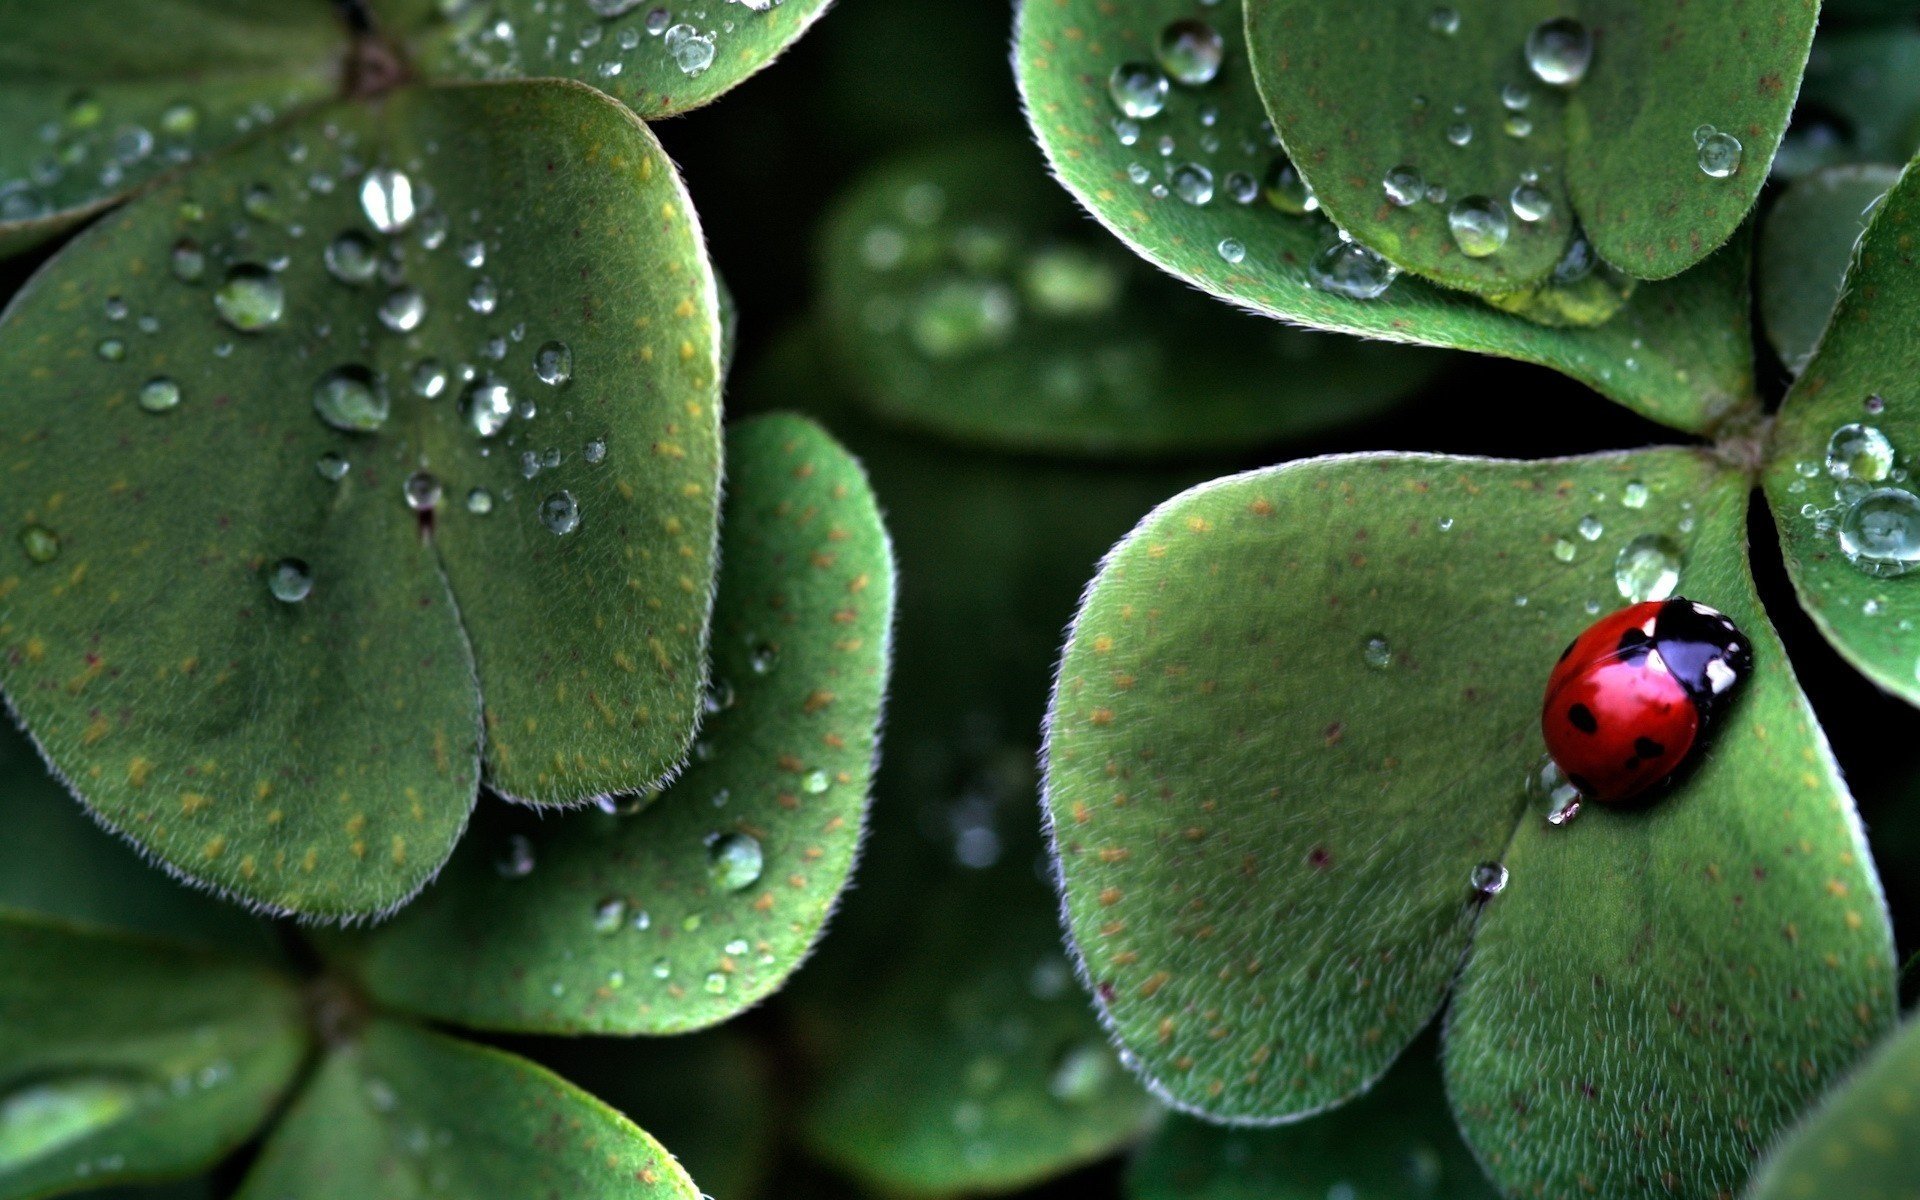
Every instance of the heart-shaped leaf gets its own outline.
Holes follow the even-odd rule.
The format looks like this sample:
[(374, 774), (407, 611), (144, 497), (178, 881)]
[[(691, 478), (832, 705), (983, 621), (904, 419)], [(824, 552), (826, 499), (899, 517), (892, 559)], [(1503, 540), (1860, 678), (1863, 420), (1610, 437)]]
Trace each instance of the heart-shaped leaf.
[(292, 0), (263, 7), (254, 0), (98, 0), (76, 9), (45, 3), (11, 4), (0, 15), (0, 257), (51, 237), (194, 157), (240, 140), (278, 118), (336, 93), (347, 46), (344, 24), (328, 0)]
[[(1813, 45), (1793, 120), (1774, 163), (1774, 176), (1796, 177), (1823, 166), (1867, 162), (1906, 162), (1920, 147), (1920, 31), (1905, 22), (1883, 24), (1868, 28), (1822, 28)], [(1909, 0), (1891, 0), (1906, 15), (1912, 14)], [(1833, 0), (1826, 0), (1822, 16), (1830, 16), (1837, 7)]]
[(300, 997), (279, 978), (259, 968), (194, 948), (0, 910), (0, 1196), (13, 1200), (120, 1182), (182, 1177), (204, 1169), (248, 1138), (265, 1121), (299, 1068), (306, 1047)]
[(0, 839), (0, 905), (157, 936), (188, 940), (233, 951), (247, 949), (273, 955), (278, 945), (271, 926), (205, 894), (180, 887), (162, 872), (142, 862), (134, 850), (97, 826), (46, 771), (25, 736), (11, 729), (0, 729), (0, 819), (5, 821), (6, 836)]
[[(1351, 1097), (1378, 1077), (1441, 1006), (1457, 970), (1465, 971), (1446, 1046), (1450, 1091), (1478, 1156), (1513, 1193), (1637, 1196), (1671, 1172), (1682, 1195), (1711, 1195), (1892, 1017), (1892, 954), (1887, 919), (1853, 808), (1746, 575), (1746, 479), (1705, 454), (1674, 449), (1530, 463), (1389, 454), (1315, 460), (1219, 480), (1166, 503), (1113, 551), (1087, 596), (1064, 656), (1050, 724), (1047, 789), (1071, 932), (1110, 1026), (1155, 1088), (1179, 1105), (1249, 1124), (1298, 1118)], [(1686, 786), (1651, 808), (1600, 810), (1555, 829), (1525, 783), (1539, 772), (1541, 689), (1560, 649), (1601, 611), (1674, 588), (1733, 617), (1754, 645), (1754, 674)]]
[(797, 417), (770, 417), (739, 425), (730, 434), (731, 485), (722, 544), (725, 571), (716, 608), (710, 712), (688, 772), (642, 811), (636, 799), (557, 821), (495, 808), (430, 893), (352, 951), (375, 995), (398, 1008), (479, 1027), (552, 1032), (676, 1033), (718, 1023), (777, 990), (812, 947), (850, 873), (864, 818), (888, 659), (894, 575), (886, 535), (860, 467), (818, 427)]
[[(1413, 278), (1395, 280), (1393, 269), (1372, 252), (1341, 240), (1330, 223), (1309, 211), (1297, 176), (1283, 167), (1253, 80), (1240, 27), (1239, 0), (1197, 10), (1190, 0), (1147, 0), (1122, 6), (1103, 0), (1033, 0), (1020, 10), (1017, 63), (1031, 121), (1060, 178), (1100, 221), (1154, 264), (1217, 296), (1288, 321), (1382, 338), (1472, 350), (1547, 365), (1662, 423), (1697, 432), (1713, 428), (1734, 411), (1754, 409), (1745, 245), (1742, 236), (1675, 281), (1637, 287), (1624, 307), (1596, 328), (1553, 328)], [(1222, 41), (1222, 65), (1211, 84), (1171, 88), (1158, 115), (1140, 121), (1122, 115), (1112, 95), (1115, 73), (1133, 63), (1151, 63), (1163, 30), (1198, 13)], [(1206, 169), (1215, 192), (1205, 204), (1188, 203), (1180, 189), (1188, 164)], [(1174, 154), (1161, 157), (1162, 138), (1173, 140)], [(1580, 278), (1581, 266), (1571, 263), (1562, 278)]]
[(1131, 1200), (1398, 1200), (1492, 1200), (1497, 1195), (1460, 1139), (1445, 1099), (1432, 1047), (1420, 1042), (1371, 1092), (1337, 1111), (1294, 1126), (1270, 1130), (1223, 1127), (1180, 1116), (1171, 1117), (1133, 1160), (1125, 1183)]
[(0, 396), (8, 486), (0, 503), (0, 682), (51, 760), (102, 819), (182, 874), (268, 909), (334, 918), (390, 909), (413, 894), (446, 858), (474, 800), (484, 696), (486, 776), (496, 790), (534, 802), (566, 802), (644, 785), (671, 772), (684, 755), (701, 693), (718, 474), (718, 345), (713, 284), (691, 207), (658, 143), (626, 110), (575, 84), (525, 84), (405, 91), (376, 106), (341, 107), (236, 152), (114, 214), (47, 265), (0, 320), (0, 357), (23, 383)]
[(1909, 476), (1920, 450), (1920, 348), (1913, 334), (1920, 325), (1920, 283), (1916, 283), (1911, 243), (1920, 225), (1920, 180), (1909, 170), (1881, 203), (1857, 249), (1840, 300), (1821, 343), (1779, 412), (1765, 481), (1790, 574), (1805, 608), (1840, 653), (1883, 689), (1920, 704), (1920, 650), (1912, 631), (1920, 616), (1920, 574), (1907, 575), (1920, 565), (1920, 499)]
[(1603, 259), (1639, 279), (1667, 278), (1692, 267), (1733, 236), (1758, 195), (1789, 115), (1812, 40), (1819, 0), (1793, 0), (1758, 11), (1735, 5), (1663, 5), (1650, 0), (1521, 0), (1438, 9), (1426, 0), (1331, 6), (1312, 0), (1247, 0), (1247, 36), (1255, 77), (1286, 150), (1333, 220), (1390, 261), (1443, 284), (1493, 295), (1547, 282), (1582, 232)]
[(1789, 370), (1798, 375), (1810, 361), (1839, 296), (1853, 250), (1881, 198), (1900, 177), (1898, 169), (1879, 165), (1847, 165), (1820, 169), (1794, 182), (1767, 212), (1758, 245), (1759, 310), (1767, 337)]
[(450, 1196), (510, 1200), (652, 1200), (658, 1196), (697, 1200), (699, 1189), (661, 1145), (618, 1113), (557, 1076), (519, 1057), (397, 1022), (380, 1020), (330, 1051), (272, 1136), (239, 1192), (239, 1200), (336, 1200), (341, 1197)]
[(472, 80), (564, 78), (585, 82), (618, 99), (646, 120), (668, 116), (704, 105), (768, 65), (827, 11), (827, 0), (369, 0), (383, 27), (406, 40), (416, 67), (430, 78)]
[(1920, 1139), (1920, 1024), (1910, 1021), (1824, 1099), (1820, 1107), (1777, 1148), (1747, 1194), (1751, 1200), (1821, 1200), (1826, 1197), (1900, 1197), (1920, 1191), (1920, 1164), (1913, 1151)]
[(1259, 444), (1376, 414), (1431, 376), (1441, 356), (1303, 331), (1227, 311), (1147, 266), (1108, 239), (1090, 240), (1070, 201), (1049, 181), (1030, 146), (996, 140), (952, 145), (895, 159), (857, 183), (828, 223), (822, 254), (827, 325), (838, 357), (859, 392), (888, 417), (970, 441), (1015, 448), (1104, 453), (1186, 451)]

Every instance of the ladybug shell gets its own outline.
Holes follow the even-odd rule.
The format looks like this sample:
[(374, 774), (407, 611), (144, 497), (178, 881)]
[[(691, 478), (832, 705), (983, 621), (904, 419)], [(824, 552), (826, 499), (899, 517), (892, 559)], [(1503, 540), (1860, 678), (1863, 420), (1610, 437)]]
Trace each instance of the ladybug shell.
[(1568, 646), (1550, 675), (1541, 723), (1549, 754), (1581, 795), (1604, 804), (1617, 804), (1638, 797), (1672, 777), (1692, 757), (1712, 719), (1724, 709), (1751, 668), (1751, 646), (1733, 623), (1717, 611), (1681, 598), (1637, 604), (1601, 618)]

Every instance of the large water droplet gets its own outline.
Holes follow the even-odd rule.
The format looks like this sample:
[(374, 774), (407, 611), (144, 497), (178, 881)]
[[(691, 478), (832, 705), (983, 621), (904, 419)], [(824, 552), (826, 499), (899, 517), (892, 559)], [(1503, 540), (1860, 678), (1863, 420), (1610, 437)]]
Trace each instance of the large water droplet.
[(1701, 172), (1712, 178), (1727, 178), (1738, 172), (1743, 158), (1743, 145), (1734, 135), (1707, 126), (1703, 126), (1694, 132), (1697, 148), (1697, 162)]
[(267, 581), (269, 589), (274, 598), (284, 603), (295, 604), (302, 602), (310, 595), (313, 587), (313, 575), (307, 563), (297, 558), (288, 557), (278, 560), (267, 569)]
[(135, 1078), (107, 1075), (69, 1075), (41, 1078), (14, 1087), (0, 1098), (0, 1172), (52, 1153), (120, 1121), (140, 1104), (143, 1087)]
[(1322, 250), (1310, 264), (1309, 273), (1313, 286), (1320, 290), (1358, 300), (1372, 300), (1384, 294), (1398, 275), (1398, 268), (1370, 249), (1356, 242), (1338, 240)]
[(1183, 19), (1172, 22), (1162, 30), (1156, 48), (1157, 57), (1166, 74), (1174, 81), (1187, 86), (1201, 86), (1212, 82), (1219, 72), (1224, 56), (1224, 39), (1214, 27), (1198, 19)]
[(555, 535), (564, 536), (573, 532), (579, 527), (581, 519), (578, 503), (570, 491), (560, 490), (548, 496), (540, 505), (540, 520)]
[(1890, 440), (1875, 426), (1856, 423), (1841, 425), (1830, 437), (1825, 456), (1825, 465), (1828, 475), (1835, 480), (1855, 480), (1867, 483), (1881, 482), (1891, 473), (1895, 460), (1895, 452)]
[(359, 194), (363, 211), (371, 225), (382, 234), (393, 234), (403, 231), (413, 220), (416, 214), (413, 182), (404, 172), (381, 166), (368, 171), (362, 181)]
[(697, 77), (710, 67), (715, 57), (715, 36), (711, 33), (701, 35), (694, 26), (683, 22), (672, 26), (665, 31), (663, 45), (681, 71), (689, 77)]
[(709, 875), (716, 887), (729, 892), (738, 891), (750, 886), (760, 878), (764, 868), (764, 853), (760, 841), (749, 834), (734, 832), (714, 836), (709, 842)]
[(1842, 517), (1838, 529), (1839, 546), (1849, 562), (1864, 573), (1879, 577), (1899, 576), (1920, 567), (1920, 498), (1901, 488), (1880, 488), (1868, 492), (1853, 502)]
[(267, 267), (253, 263), (240, 263), (229, 269), (221, 285), (214, 293), (214, 304), (221, 317), (232, 327), (242, 332), (260, 332), (277, 324), (283, 318), (285, 307), (285, 292), (279, 280)]
[(534, 358), (535, 375), (544, 383), (554, 386), (561, 386), (570, 382), (573, 374), (573, 353), (566, 343), (557, 340), (547, 342), (538, 349)]
[(1418, 169), (1410, 165), (1403, 164), (1390, 170), (1383, 179), (1382, 186), (1386, 198), (1397, 207), (1408, 207), (1420, 201), (1425, 195), (1426, 183)]
[(1163, 72), (1151, 64), (1132, 61), (1116, 67), (1108, 78), (1109, 95), (1116, 108), (1127, 118), (1146, 119), (1156, 116), (1164, 109), (1170, 89), (1169, 80)]
[(1560, 767), (1548, 756), (1543, 756), (1526, 777), (1524, 791), (1529, 802), (1544, 808), (1547, 820), (1554, 825), (1562, 825), (1576, 816), (1579, 810), (1581, 797)]
[(1592, 60), (1593, 46), (1591, 35), (1583, 24), (1570, 18), (1560, 17), (1543, 21), (1528, 33), (1525, 44), (1525, 55), (1529, 70), (1543, 82), (1558, 87), (1573, 87), (1583, 79)]
[(1484, 196), (1469, 196), (1457, 202), (1448, 213), (1449, 228), (1456, 243), (1464, 254), (1476, 258), (1487, 257), (1499, 251), (1508, 241), (1510, 225), (1506, 212), (1501, 206)]
[(494, 438), (505, 428), (513, 413), (514, 402), (511, 391), (506, 383), (490, 375), (480, 375), (469, 383), (461, 395), (460, 410), (462, 418), (473, 432), (483, 438)]
[(312, 391), (312, 405), (319, 418), (330, 427), (344, 432), (367, 433), (378, 431), (387, 421), (390, 411), (390, 403), (384, 382), (366, 367), (354, 364), (338, 367), (328, 372), (317, 381)]
[(1679, 583), (1683, 552), (1670, 538), (1659, 534), (1642, 534), (1630, 540), (1620, 551), (1615, 560), (1614, 577), (1618, 593), (1631, 603), (1668, 599), (1673, 595)]
[(141, 409), (148, 413), (159, 415), (171, 412), (181, 404), (182, 392), (176, 381), (166, 377), (156, 377), (144, 384), (139, 391), (137, 401)]

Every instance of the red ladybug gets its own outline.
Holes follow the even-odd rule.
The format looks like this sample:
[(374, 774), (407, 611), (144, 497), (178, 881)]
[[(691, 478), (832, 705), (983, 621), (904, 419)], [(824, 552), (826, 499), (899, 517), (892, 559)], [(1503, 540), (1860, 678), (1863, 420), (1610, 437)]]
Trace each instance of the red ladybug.
[(1601, 618), (1567, 646), (1550, 675), (1542, 715), (1542, 728), (1550, 755), (1582, 797), (1604, 804), (1621, 804), (1672, 778), (1701, 744), (1709, 724), (1729, 706), (1752, 667), (1751, 644), (1731, 620), (1712, 608), (1678, 597), (1637, 604)]

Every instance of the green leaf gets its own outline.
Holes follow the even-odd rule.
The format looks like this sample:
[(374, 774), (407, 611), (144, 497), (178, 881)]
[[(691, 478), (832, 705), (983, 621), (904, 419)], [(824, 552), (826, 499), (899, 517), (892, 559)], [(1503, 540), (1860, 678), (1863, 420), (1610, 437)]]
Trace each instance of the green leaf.
[(1812, 1200), (1832, 1196), (1880, 1200), (1913, 1194), (1920, 1186), (1920, 1164), (1912, 1150), (1920, 1141), (1920, 1024), (1911, 1021), (1887, 1039), (1861, 1067), (1836, 1087), (1806, 1121), (1776, 1148), (1747, 1194), (1751, 1200)]
[[(487, 781), (500, 793), (553, 804), (640, 786), (672, 772), (685, 752), (701, 693), (718, 474), (716, 298), (691, 206), (657, 142), (626, 110), (575, 84), (529, 84), (405, 91), (377, 106), (338, 107), (153, 192), (80, 237), (25, 288), (0, 324), (0, 358), (23, 383), (0, 396), (8, 486), (0, 504), (0, 683), (50, 758), (101, 818), (182, 875), (265, 908), (330, 919), (387, 910), (414, 894), (446, 858), (475, 798), (483, 695)], [(530, 405), (486, 442), (462, 415), (460, 369)], [(404, 171), (418, 212), (407, 233), (383, 237), (360, 197), (390, 169)], [(382, 409), (317, 411), (356, 379), (377, 381), (393, 414), (376, 433), (339, 430)], [(444, 491), (430, 522), (409, 508), (402, 484), (426, 470)], [(311, 594), (298, 604), (276, 599), (275, 578), (288, 559), (308, 564)], [(551, 386), (537, 376), (550, 342), (572, 360), (571, 380)], [(217, 310), (217, 294), (246, 319), (282, 310), (265, 330), (239, 333)], [(177, 279), (182, 238), (205, 263)], [(351, 464), (336, 483), (316, 466)]]
[(38, 1197), (93, 1186), (181, 1177), (203, 1170), (252, 1135), (291, 1083), (305, 1052), (301, 999), (278, 975), (197, 949), (0, 909), (0, 1198)]
[[(1215, 82), (1202, 89), (1175, 88), (1162, 115), (1140, 123), (1139, 142), (1130, 148), (1118, 137), (1107, 83), (1116, 66), (1152, 58), (1155, 41), (1168, 22), (1193, 15), (1188, 0), (1146, 0), (1122, 7), (1099, 0), (1035, 0), (1021, 8), (1016, 59), (1031, 121), (1060, 179), (1100, 221), (1151, 262), (1215, 296), (1293, 322), (1392, 340), (1472, 350), (1549, 366), (1656, 420), (1693, 432), (1708, 431), (1736, 410), (1754, 409), (1745, 238), (1741, 236), (1676, 281), (1637, 288), (1631, 302), (1607, 323), (1591, 329), (1548, 328), (1414, 278), (1400, 278), (1371, 301), (1316, 286), (1316, 259), (1333, 254), (1350, 266), (1366, 257), (1354, 248), (1342, 253), (1334, 228), (1319, 215), (1290, 215), (1259, 199), (1243, 206), (1230, 197), (1239, 175), (1262, 180), (1275, 156), (1239, 30), (1238, 0), (1224, 0), (1208, 17), (1225, 41), (1225, 64)], [(1205, 207), (1151, 190), (1170, 183), (1161, 172), (1189, 160), (1210, 168), (1219, 193)], [(1173, 136), (1182, 151), (1169, 161), (1154, 153), (1161, 136)], [(1229, 263), (1218, 248), (1230, 240), (1245, 248), (1241, 263)], [(1147, 171), (1146, 184), (1133, 183), (1134, 166)], [(1195, 153), (1216, 137), (1219, 151)], [(1208, 110), (1216, 114), (1212, 127), (1201, 124)]]
[(232, 906), (178, 885), (161, 871), (142, 862), (134, 850), (97, 826), (43, 767), (25, 736), (11, 729), (0, 729), (0, 819), (4, 819), (7, 835), (0, 839), (0, 906), (222, 947), (230, 951), (248, 948), (271, 953), (278, 946), (271, 927)]
[(647, 120), (681, 113), (710, 102), (767, 66), (824, 14), (830, 0), (656, 0), (452, 0), (372, 0), (370, 5), (383, 27), (409, 43), (415, 67), (431, 79), (451, 80), (574, 79), (604, 91)]
[[(750, 1039), (730, 1028), (681, 1037), (642, 1039), (567, 1039), (525, 1048), (528, 1055), (612, 1106), (660, 1140), (699, 1183), (702, 1192), (719, 1200), (747, 1200), (766, 1191), (775, 1167), (774, 1081), (766, 1054)], [(782, 1172), (780, 1195), (790, 1194)]]
[(730, 434), (731, 485), (721, 551), (726, 568), (715, 615), (713, 709), (687, 772), (641, 812), (637, 800), (556, 821), (494, 808), (435, 889), (353, 951), (375, 996), (401, 1009), (477, 1027), (550, 1032), (676, 1033), (718, 1023), (776, 991), (809, 951), (849, 877), (864, 817), (887, 667), (893, 584), (891, 554), (872, 494), (857, 463), (815, 425), (795, 417), (772, 417), (737, 426)]
[(882, 415), (972, 442), (1014, 448), (1109, 454), (1231, 448), (1299, 435), (1378, 413), (1434, 374), (1441, 356), (1302, 331), (1225, 311), (1103, 238), (1094, 238), (1028, 145), (997, 140), (955, 144), (894, 158), (854, 185), (829, 221), (822, 248), (827, 327), (848, 377)]
[(1492, 1200), (1497, 1195), (1460, 1139), (1445, 1100), (1433, 1047), (1423, 1040), (1369, 1093), (1337, 1111), (1293, 1126), (1269, 1130), (1222, 1127), (1179, 1116), (1171, 1118), (1133, 1160), (1125, 1183), (1130, 1200), (1423, 1200)]
[[(1668, 278), (1696, 265), (1735, 234), (1761, 189), (1790, 112), (1813, 35), (1819, 0), (1794, 0), (1758, 11), (1727, 5), (1662, 6), (1649, 0), (1590, 0), (1570, 6), (1547, 0), (1475, 5), (1446, 19), (1426, 0), (1331, 6), (1312, 0), (1248, 0), (1247, 39), (1255, 76), (1286, 149), (1332, 219), (1393, 262), (1445, 285), (1492, 294), (1547, 281), (1581, 229), (1602, 258), (1640, 279)], [(1392, 200), (1382, 182), (1400, 167), (1448, 193), (1445, 203)], [(1572, 84), (1558, 83), (1575, 63), (1583, 75)], [(1731, 157), (1708, 169), (1710, 154), (1722, 148)], [(1553, 46), (1578, 46), (1585, 52), (1554, 53)], [(1457, 234), (1463, 220), (1473, 220), (1471, 235)]]
[(58, 4), (15, 3), (0, 14), (0, 257), (56, 235), (198, 155), (235, 143), (278, 117), (307, 107), (336, 92), (348, 41), (340, 17), (328, 0), (295, 0), (264, 7), (253, 0), (98, 0), (75, 10)]
[(1900, 570), (1920, 566), (1920, 504), (1907, 477), (1920, 446), (1920, 347), (1912, 336), (1920, 317), (1920, 289), (1914, 278), (1909, 244), (1920, 225), (1920, 181), (1909, 170), (1882, 202), (1858, 248), (1841, 297), (1818, 349), (1784, 402), (1776, 424), (1765, 482), (1790, 575), (1803, 606), (1836, 649), (1881, 688), (1920, 705), (1920, 664), (1911, 630), (1920, 615), (1920, 579), (1895, 577)]
[[(1288, 1120), (1348, 1099), (1378, 1077), (1441, 1006), (1457, 971), (1464, 971), (1447, 1038), (1449, 1088), (1478, 1156), (1513, 1194), (1634, 1196), (1671, 1171), (1682, 1195), (1710, 1195), (1891, 1017), (1892, 955), (1887, 919), (1854, 810), (1746, 574), (1746, 479), (1703, 453), (1670, 449), (1537, 463), (1386, 454), (1314, 460), (1218, 480), (1166, 503), (1113, 551), (1087, 596), (1065, 653), (1051, 717), (1047, 789), (1072, 934), (1111, 1028), (1153, 1085), (1175, 1103), (1235, 1122)], [(1658, 544), (1684, 595), (1727, 612), (1754, 642), (1755, 673), (1689, 782), (1649, 809), (1595, 811), (1556, 829), (1524, 784), (1540, 763), (1540, 689), (1561, 648), (1599, 613), (1621, 605), (1615, 556)], [(1506, 890), (1482, 902), (1479, 867), (1502, 862)]]
[(605, 1104), (542, 1068), (515, 1056), (393, 1021), (379, 1020), (353, 1040), (333, 1046), (266, 1146), (239, 1193), (239, 1200), (312, 1200), (376, 1196), (389, 1200), (452, 1196), (506, 1200), (699, 1197), (699, 1190), (661, 1144)]
[(1878, 165), (1848, 165), (1820, 169), (1792, 183), (1767, 212), (1758, 246), (1759, 308), (1766, 336), (1789, 370), (1798, 375), (1811, 359), (1839, 296), (1854, 248), (1880, 199), (1900, 177), (1899, 169)]
[[(1920, 32), (1904, 22), (1865, 28), (1822, 28), (1814, 43), (1793, 120), (1774, 163), (1775, 177), (1796, 177), (1822, 166), (1853, 162), (1906, 162), (1920, 147)], [(1910, 0), (1892, 0), (1905, 16), (1911, 14)], [(1832, 16), (1839, 5), (1827, 0), (1822, 16)]]

